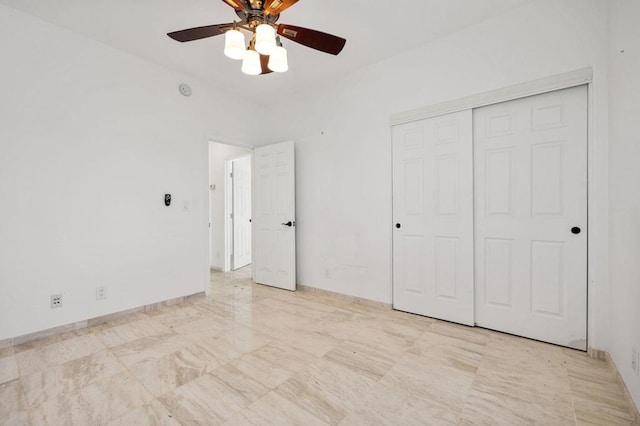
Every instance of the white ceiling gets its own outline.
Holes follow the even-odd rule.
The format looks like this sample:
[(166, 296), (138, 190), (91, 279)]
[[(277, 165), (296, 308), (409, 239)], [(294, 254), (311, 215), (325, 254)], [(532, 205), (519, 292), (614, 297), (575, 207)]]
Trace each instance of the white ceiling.
[(328, 81), (385, 58), (420, 45), (524, 4), (531, 0), (396, 0), (392, 1), (352, 0), (302, 0), (281, 14), (279, 22), (310, 28), (347, 38), (347, 44), (340, 55), (333, 56), (307, 48), (285, 39), (283, 43), (289, 52), (290, 69), (287, 73), (258, 76), (246, 76), (240, 72), (240, 63), (227, 58), (223, 55), (224, 37), (220, 36), (198, 41), (179, 43), (167, 37), (167, 32), (204, 25), (231, 22), (236, 16), (233, 9), (220, 0), (0, 0), (1, 3), (161, 65), (193, 76), (200, 80), (263, 104), (269, 103), (269, 97), (295, 92)]

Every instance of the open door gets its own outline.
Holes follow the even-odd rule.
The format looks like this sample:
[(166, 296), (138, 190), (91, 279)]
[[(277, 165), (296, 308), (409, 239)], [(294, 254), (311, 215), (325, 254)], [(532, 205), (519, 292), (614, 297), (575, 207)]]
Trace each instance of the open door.
[(253, 254), (254, 276), (257, 283), (294, 291), (296, 287), (295, 252), (295, 191), (294, 142), (285, 142), (255, 149), (253, 175), (254, 182), (253, 219)]
[(232, 251), (233, 255), (232, 269), (236, 270), (245, 266), (251, 263), (251, 156), (247, 156), (232, 160), (232, 190), (233, 216), (232, 220), (233, 226), (233, 247)]

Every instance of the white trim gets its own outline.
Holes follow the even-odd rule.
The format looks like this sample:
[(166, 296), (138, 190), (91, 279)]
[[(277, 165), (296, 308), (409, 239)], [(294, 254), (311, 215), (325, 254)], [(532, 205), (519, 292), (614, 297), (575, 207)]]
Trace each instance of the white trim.
[(416, 109), (391, 115), (390, 120), (391, 126), (461, 111), (513, 100), (544, 93), (591, 83), (593, 79), (593, 68), (585, 68), (574, 71), (556, 75), (495, 90)]

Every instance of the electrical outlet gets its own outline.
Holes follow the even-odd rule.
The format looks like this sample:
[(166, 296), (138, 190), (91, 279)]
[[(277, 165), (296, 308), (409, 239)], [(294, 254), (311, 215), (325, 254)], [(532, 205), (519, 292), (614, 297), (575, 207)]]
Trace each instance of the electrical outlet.
[(59, 308), (63, 306), (62, 299), (62, 294), (56, 294), (50, 296), (50, 305), (51, 309), (55, 308)]
[(632, 361), (631, 363), (632, 369), (636, 375), (640, 375), (640, 353), (637, 348), (632, 348)]
[(96, 287), (96, 300), (103, 300), (107, 298), (107, 288), (104, 286), (99, 286), (101, 287)]

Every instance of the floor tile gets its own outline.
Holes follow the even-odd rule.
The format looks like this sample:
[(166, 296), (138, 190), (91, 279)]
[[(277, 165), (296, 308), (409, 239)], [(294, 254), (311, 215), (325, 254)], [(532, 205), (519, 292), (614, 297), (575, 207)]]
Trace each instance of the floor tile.
[(488, 425), (503, 424), (507, 425), (524, 424), (559, 425), (574, 425), (576, 420), (570, 396), (558, 394), (552, 399), (535, 394), (524, 392), (501, 393), (497, 390), (492, 392), (485, 390), (472, 389), (466, 402), (461, 417), (461, 425)]
[(111, 420), (125, 414), (150, 402), (153, 398), (140, 382), (135, 379), (129, 372), (124, 372), (109, 377), (98, 380), (91, 385), (81, 389), (80, 392), (84, 398), (90, 405), (95, 418), (102, 419)]
[(126, 366), (130, 367), (140, 362), (158, 359), (183, 348), (192, 343), (187, 337), (170, 332), (169, 333), (146, 337), (111, 348), (111, 352)]
[(221, 424), (254, 401), (253, 396), (256, 400), (262, 392), (255, 391), (248, 394), (231, 386), (224, 381), (211, 374), (207, 374), (159, 398), (162, 403), (173, 417), (181, 424), (191, 424), (214, 425)]
[(346, 367), (355, 372), (368, 377), (374, 380), (378, 380), (388, 372), (396, 362), (396, 358), (382, 348), (366, 345), (359, 342), (346, 341), (336, 347), (324, 355), (323, 359), (329, 360), (336, 364)]
[(153, 400), (147, 404), (109, 422), (107, 426), (130, 426), (134, 425), (139, 426), (181, 426), (158, 400)]
[(281, 426), (294, 425), (317, 426), (325, 426), (328, 424), (323, 422), (308, 412), (287, 400), (275, 392), (271, 392), (253, 403), (244, 410), (225, 423), (226, 426), (237, 425), (248, 425), (261, 426), (266, 425)]
[(27, 404), (23, 394), (22, 386), (20, 380), (15, 380), (0, 384), (0, 424), (4, 424), (6, 422), (14, 422), (16, 419), (23, 418), (28, 411)]
[(273, 389), (281, 383), (316, 360), (318, 358), (301, 349), (292, 347), (280, 341), (277, 341), (261, 347), (252, 352), (233, 361), (229, 364), (249, 376), (253, 377), (268, 388)]
[(306, 327), (292, 332), (286, 333), (280, 336), (280, 340), (294, 347), (302, 348), (307, 352), (319, 357), (324, 355), (345, 341), (336, 338), (329, 333), (328, 332), (316, 329), (307, 329)]
[(307, 367), (303, 370), (277, 387), (276, 393), (325, 422), (331, 424), (337, 424), (365, 397), (376, 382), (370, 375), (362, 374), (344, 366), (323, 358)]
[(50, 344), (36, 347), (16, 353), (16, 358), (21, 375), (25, 375), (37, 371), (61, 365), (66, 362), (86, 356), (105, 349), (105, 347), (99, 339), (94, 334), (86, 334), (88, 335), (79, 336), (64, 340), (60, 340)]
[(135, 380), (127, 371), (110, 377), (101, 379), (88, 386), (77, 391), (60, 395), (47, 401), (31, 411), (32, 422), (36, 425), (103, 425), (116, 418), (145, 405), (153, 399), (140, 383)]
[(146, 317), (129, 323), (120, 324), (112, 327), (104, 327), (95, 331), (95, 335), (102, 341), (105, 346), (109, 347), (113, 347), (146, 337), (150, 337), (170, 333), (170, 329), (154, 319)]
[(345, 425), (385, 425), (394, 426), (399, 424), (406, 425), (432, 424), (437, 425), (453, 425), (458, 424), (461, 408), (452, 404), (448, 401), (444, 402), (440, 399), (431, 397), (434, 393), (439, 394), (439, 389), (429, 388), (429, 382), (425, 386), (418, 382), (408, 383), (405, 379), (392, 375), (387, 375), (382, 380), (375, 384), (368, 396), (353, 409), (349, 412), (340, 424)]
[(142, 384), (156, 397), (163, 395), (204, 375), (214, 370), (221, 365), (216, 358), (196, 343), (172, 353), (156, 359), (143, 361), (133, 365), (130, 370)]
[(30, 407), (35, 407), (58, 397), (78, 390), (93, 383), (98, 380), (124, 371), (124, 366), (109, 352), (105, 350), (60, 365), (35, 372), (21, 377), (26, 399)]
[(240, 326), (211, 336), (201, 338), (197, 343), (214, 356), (220, 365), (224, 365), (265, 345), (275, 340), (274, 338), (254, 329), (244, 326)]
[(14, 354), (6, 356), (0, 358), (0, 384), (15, 380), (19, 377), (19, 374), (17, 362)]

